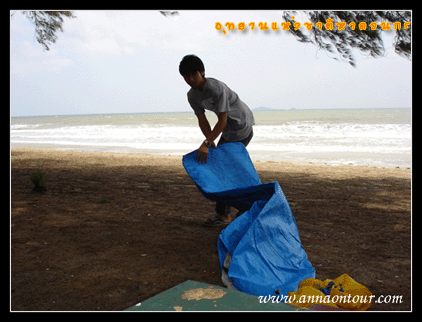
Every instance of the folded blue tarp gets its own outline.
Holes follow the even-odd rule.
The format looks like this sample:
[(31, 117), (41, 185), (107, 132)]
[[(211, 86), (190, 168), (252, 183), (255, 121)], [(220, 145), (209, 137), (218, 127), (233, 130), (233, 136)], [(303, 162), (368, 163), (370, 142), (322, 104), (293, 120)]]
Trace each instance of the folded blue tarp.
[(228, 143), (210, 149), (207, 163), (199, 164), (196, 160), (197, 150), (183, 156), (183, 165), (202, 193), (208, 199), (229, 205), (246, 212), (233, 221), (228, 227), (221, 232), (218, 241), (218, 247), (221, 270), (227, 253), (232, 257), (228, 273), (235, 288), (243, 292), (259, 296), (273, 295), (279, 289), (279, 295), (285, 295), (289, 292), (296, 291), (299, 282), (310, 277), (315, 277), (315, 271), (308, 259), (300, 240), (298, 230), (291, 210), (278, 182), (273, 182), (262, 184), (246, 149), (242, 143)]

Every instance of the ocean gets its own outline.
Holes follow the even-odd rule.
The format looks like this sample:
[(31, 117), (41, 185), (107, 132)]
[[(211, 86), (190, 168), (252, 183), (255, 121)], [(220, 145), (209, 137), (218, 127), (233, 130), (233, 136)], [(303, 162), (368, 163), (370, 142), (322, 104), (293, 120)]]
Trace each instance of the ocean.
[[(333, 165), (346, 164), (411, 168), (411, 108), (399, 109), (344, 109), (253, 111), (255, 117), (254, 136), (247, 148), (253, 160), (292, 161), (323, 163)], [(193, 112), (181, 113), (157, 113), (45, 116), (23, 117), (11, 117), (10, 147), (27, 147), (126, 153), (140, 153), (174, 155), (183, 155), (198, 148), (204, 139)], [(207, 112), (212, 128), (218, 119), (213, 113)]]

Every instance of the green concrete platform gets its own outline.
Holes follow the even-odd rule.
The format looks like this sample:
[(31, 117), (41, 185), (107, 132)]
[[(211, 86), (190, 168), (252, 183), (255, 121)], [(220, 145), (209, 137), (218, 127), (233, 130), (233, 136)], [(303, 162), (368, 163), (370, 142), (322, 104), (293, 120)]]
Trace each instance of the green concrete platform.
[(133, 306), (124, 311), (298, 311), (306, 309), (283, 303), (259, 303), (258, 297), (241, 292), (232, 290), (214, 285), (189, 280)]

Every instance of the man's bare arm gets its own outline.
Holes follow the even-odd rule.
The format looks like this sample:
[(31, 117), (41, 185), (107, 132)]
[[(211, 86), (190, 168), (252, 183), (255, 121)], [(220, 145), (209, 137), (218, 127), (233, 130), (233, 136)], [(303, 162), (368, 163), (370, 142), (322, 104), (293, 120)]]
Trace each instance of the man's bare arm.
[(197, 115), (199, 126), (207, 141), (212, 142), (214, 142), (222, 132), (226, 126), (227, 124), (227, 112), (223, 112), (218, 114), (218, 121), (214, 127), (212, 131), (210, 125), (205, 115), (206, 114), (203, 114)]
[(206, 138), (212, 133), (211, 127), (204, 113), (199, 115), (197, 115), (199, 126), (201, 130), (205, 137)]
[[(206, 114), (197, 115), (200, 128), (209, 143), (211, 143), (211, 146), (215, 148), (216, 146), (214, 142), (224, 129), (227, 124), (227, 112), (223, 112), (218, 114), (218, 121), (217, 123), (212, 131), (209, 123), (205, 115)], [(199, 163), (203, 163), (208, 161), (208, 156), (209, 148), (205, 144), (205, 140), (201, 145), (198, 151), (198, 154), (196, 159)]]

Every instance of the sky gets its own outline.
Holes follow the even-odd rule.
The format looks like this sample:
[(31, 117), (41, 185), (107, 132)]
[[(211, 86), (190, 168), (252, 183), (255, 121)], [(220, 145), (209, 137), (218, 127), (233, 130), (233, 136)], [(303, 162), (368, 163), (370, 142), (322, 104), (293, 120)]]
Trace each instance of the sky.
[[(245, 10), (231, 11), (179, 11), (179, 15), (165, 17), (157, 10), (147, 11), (73, 11), (77, 19), (65, 19), (63, 33), (59, 32), (57, 41), (46, 51), (35, 41), (34, 28), (26, 17), (17, 11), (10, 20), (10, 116), (167, 112), (179, 112), (192, 111), (187, 101), (188, 86), (178, 72), (179, 64), (184, 55), (195, 54), (204, 61), (206, 76), (224, 81), (250, 108), (267, 107), (276, 109), (383, 108), (412, 107), (412, 62), (394, 52), (392, 33), (383, 32), (386, 51), (385, 57), (376, 59), (356, 52), (357, 69), (345, 62), (332, 59), (329, 53), (319, 50), (314, 45), (300, 43), (290, 33), (281, 30), (282, 11)], [(245, 31), (226, 31), (225, 22), (246, 22)], [(259, 29), (258, 22), (268, 22), (269, 31), (265, 32)], [(271, 22), (278, 22), (279, 32), (271, 30)], [(306, 22), (306, 16), (299, 16), (295, 19), (302, 23)], [(216, 30), (216, 21), (224, 25), (222, 30)], [(256, 25), (254, 32), (247, 25), (254, 21)]]

